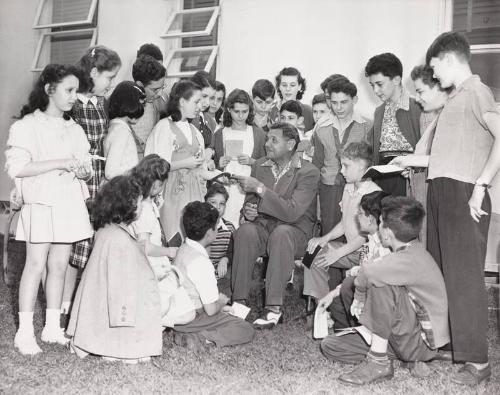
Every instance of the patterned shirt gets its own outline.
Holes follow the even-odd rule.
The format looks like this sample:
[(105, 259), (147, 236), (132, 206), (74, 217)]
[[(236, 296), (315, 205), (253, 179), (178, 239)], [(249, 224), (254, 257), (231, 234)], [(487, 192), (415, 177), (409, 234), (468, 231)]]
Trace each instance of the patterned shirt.
[[(103, 142), (108, 130), (109, 120), (104, 108), (104, 97), (95, 97), (89, 98), (81, 94), (77, 94), (77, 99), (72, 109), (71, 115), (75, 122), (82, 126), (90, 144), (90, 155), (104, 156)], [(93, 160), (93, 166), (94, 172), (92, 176), (87, 182), (91, 199), (95, 198), (99, 187), (104, 176), (105, 162), (98, 160)]]
[(387, 101), (385, 106), (382, 124), (380, 142), (380, 152), (389, 151), (404, 151), (413, 152), (413, 148), (401, 132), (396, 117), (396, 111), (399, 109), (405, 109), (409, 108), (409, 95), (404, 89), (398, 102)]
[(217, 271), (218, 265), (220, 261), (223, 257), (227, 257), (231, 263), (233, 247), (233, 242), (232, 235), (235, 231), (234, 225), (230, 222), (221, 218), (218, 222), (216, 239), (211, 243), (210, 248), (209, 256), (214, 266), (217, 277)]

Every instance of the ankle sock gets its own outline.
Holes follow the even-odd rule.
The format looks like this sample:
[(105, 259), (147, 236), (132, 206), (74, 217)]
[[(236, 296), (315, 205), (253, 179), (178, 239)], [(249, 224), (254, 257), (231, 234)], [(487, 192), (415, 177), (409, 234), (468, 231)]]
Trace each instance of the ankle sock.
[(33, 312), (20, 312), (18, 313), (19, 317), (19, 331), (34, 334), (33, 319)]
[(45, 327), (49, 330), (56, 330), (60, 329), (60, 320), (61, 310), (59, 309), (46, 309), (46, 318)]
[(71, 301), (63, 301), (61, 305), (61, 309), (60, 309), (62, 314), (68, 314), (70, 310), (71, 306)]

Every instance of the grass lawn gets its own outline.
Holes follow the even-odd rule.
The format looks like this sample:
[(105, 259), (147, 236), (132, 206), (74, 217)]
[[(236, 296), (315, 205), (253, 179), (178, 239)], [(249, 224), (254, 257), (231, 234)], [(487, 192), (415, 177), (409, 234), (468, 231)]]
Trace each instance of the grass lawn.
[[(490, 288), (489, 346), (493, 375), (491, 381), (476, 388), (469, 388), (456, 385), (450, 382), (450, 376), (460, 366), (442, 362), (433, 362), (431, 366), (433, 373), (425, 379), (415, 379), (397, 363), (394, 380), (361, 388), (343, 385), (335, 379), (338, 375), (349, 370), (352, 366), (331, 363), (320, 354), (317, 341), (311, 339), (310, 334), (305, 331), (305, 320), (290, 320), (304, 310), (304, 302), (300, 297), (302, 274), (297, 276), (295, 290), (286, 293), (285, 323), (270, 331), (258, 331), (253, 343), (243, 346), (221, 349), (212, 348), (199, 355), (190, 354), (184, 349), (173, 344), (171, 332), (164, 332), (163, 355), (153, 359), (152, 363), (129, 366), (118, 363), (107, 363), (95, 357), (80, 359), (61, 346), (41, 344), (44, 353), (31, 357), (22, 356), (14, 349), (13, 340), (17, 326), (17, 289), (24, 261), (24, 244), (11, 242), (10, 254), (13, 270), (14, 286), (9, 288), (0, 279), (0, 393), (11, 394), (39, 393), (182, 393), (223, 394), (246, 393), (355, 394), (375, 393), (382, 394), (454, 394), (463, 393), (486, 394), (500, 394), (500, 350), (497, 323), (496, 289)], [(43, 298), (40, 293), (35, 311), (35, 328), (38, 340), (43, 325), (44, 307)], [(254, 294), (252, 308), (256, 311), (257, 299)]]

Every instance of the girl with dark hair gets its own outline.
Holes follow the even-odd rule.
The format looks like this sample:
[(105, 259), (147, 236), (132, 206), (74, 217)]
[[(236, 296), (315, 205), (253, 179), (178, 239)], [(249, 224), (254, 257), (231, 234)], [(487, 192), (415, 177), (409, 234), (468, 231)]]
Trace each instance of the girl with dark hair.
[(188, 120), (195, 118), (200, 113), (201, 89), (191, 81), (179, 81), (173, 86), (167, 108), (167, 118), (160, 120), (153, 130), (146, 143), (145, 155), (155, 153), (170, 163), (170, 175), (166, 183), (163, 194), (164, 199), (167, 203), (160, 208), (160, 218), (167, 240), (174, 236), (177, 232), (181, 233), (181, 214), (185, 205), (192, 201), (202, 201), (206, 191), (206, 180), (218, 174), (208, 171), (205, 156), (204, 142), (201, 134)]
[(140, 158), (140, 153), (144, 151), (144, 143), (140, 140), (131, 127), (141, 118), (144, 112), (144, 106), (145, 94), (142, 88), (133, 82), (129, 81), (123, 81), (117, 85), (110, 97), (109, 102), (109, 114), (111, 119), (107, 136), (104, 141), (104, 153), (106, 157), (105, 174), (106, 179), (110, 179), (117, 175), (124, 174), (138, 163)]
[(160, 299), (158, 287), (154, 280), (154, 273), (141, 247), (131, 232), (129, 225), (141, 215), (142, 203), (142, 187), (129, 176), (118, 176), (104, 184), (96, 196), (93, 213), (96, 232), (94, 246), (77, 291), (67, 333), (72, 336), (71, 348), (80, 358), (92, 353), (101, 357), (107, 361), (121, 361), (125, 363), (133, 363), (149, 361), (151, 356), (162, 355), (162, 329), (160, 311)]
[[(110, 88), (112, 81), (121, 67), (121, 60), (116, 52), (103, 46), (96, 46), (88, 49), (76, 65), (80, 70), (80, 85), (76, 101), (71, 113), (72, 118), (82, 127), (90, 144), (90, 155), (104, 156), (103, 142), (108, 130), (109, 119), (104, 106), (104, 97)], [(78, 270), (84, 268), (91, 251), (92, 240), (88, 239), (74, 244), (70, 260), (70, 267), (66, 276), (62, 310), (66, 314), (70, 309), (72, 296), (74, 292)], [(96, 159), (93, 163), (93, 171), (87, 182), (91, 201), (93, 200), (104, 177), (104, 162)]]
[[(303, 124), (297, 126), (307, 132), (314, 127), (314, 121), (311, 106), (300, 102), (306, 89), (306, 79), (301, 75), (300, 71), (293, 67), (284, 67), (275, 78), (277, 92), (282, 101), (281, 103), (282, 104), (290, 100), (295, 100), (299, 101), (302, 107)], [(278, 106), (280, 109), (281, 105)]]
[(223, 108), (224, 103), (226, 98), (226, 90), (225, 86), (222, 82), (216, 81), (215, 96), (213, 103), (210, 103), (207, 113), (216, 123), (218, 126), (222, 122)]
[[(264, 131), (253, 124), (253, 103), (249, 95), (241, 89), (235, 89), (229, 95), (224, 105), (223, 123), (224, 127), (214, 133), (213, 143), (211, 147), (214, 151), (214, 161), (218, 169), (244, 176), (249, 176), (251, 172), (251, 165), (258, 159), (265, 156), (265, 146), (266, 136)], [(226, 208), (226, 218), (238, 227), (241, 210), (245, 195), (239, 188), (239, 184), (231, 184), (228, 188), (231, 197)]]
[(201, 88), (201, 95), (200, 106), (201, 110), (197, 116), (193, 120), (193, 124), (202, 134), (205, 144), (205, 149), (210, 145), (213, 134), (217, 128), (217, 124), (214, 119), (207, 115), (211, 105), (214, 105), (216, 92), (216, 82), (211, 75), (201, 69), (191, 77), (191, 81)]
[(190, 322), (195, 318), (194, 306), (182, 285), (183, 279), (175, 267), (171, 265), (170, 260), (175, 258), (178, 248), (168, 246), (167, 240), (163, 236), (163, 231), (159, 219), (159, 207), (162, 201), (160, 197), (167, 179), (170, 167), (167, 161), (155, 154), (149, 154), (138, 165), (131, 170), (131, 177), (141, 186), (143, 197), (141, 215), (132, 223), (131, 227), (138, 240), (144, 243), (144, 248), (149, 262), (155, 273), (160, 293), (161, 305), (162, 325), (167, 327)]
[(14, 340), (15, 347), (23, 354), (35, 354), (42, 351), (35, 340), (33, 325), (33, 311), (43, 271), (47, 273), (44, 283), (47, 301), (46, 322), (40, 338), (43, 342), (63, 344), (68, 343), (60, 324), (60, 312), (65, 274), (71, 250), (72, 243), (93, 236), (85, 203), (88, 193), (85, 181), (91, 174), (89, 144), (81, 127), (66, 115), (75, 103), (78, 86), (77, 70), (73, 67), (52, 64), (44, 68), (30, 95), (28, 104), (22, 108), (19, 120), (11, 126), (7, 143), (6, 160), (7, 173), (16, 181), (17, 193), (21, 195), (23, 204), (15, 238), (26, 242), (26, 260), (19, 288), (19, 327)]

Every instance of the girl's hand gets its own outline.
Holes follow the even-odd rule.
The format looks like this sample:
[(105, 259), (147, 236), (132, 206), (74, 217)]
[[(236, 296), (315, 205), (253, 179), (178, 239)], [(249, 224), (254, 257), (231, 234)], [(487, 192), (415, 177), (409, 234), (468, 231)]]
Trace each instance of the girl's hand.
[(211, 159), (207, 161), (207, 170), (212, 171), (216, 169), (215, 162)]
[(321, 237), (317, 237), (319, 238), (313, 238), (308, 242), (307, 251), (308, 253), (312, 254), (318, 245), (322, 248), (326, 245), (327, 241), (326, 241)]
[(176, 256), (179, 248), (177, 247), (167, 247), (166, 256), (171, 259), (174, 259)]
[(239, 164), (244, 165), (252, 165), (254, 161), (255, 160), (247, 155), (242, 154), (237, 157), (238, 161)]
[(228, 262), (228, 258), (226, 257), (224, 257), (220, 259), (217, 269), (217, 273), (219, 278), (223, 278), (226, 276), (227, 272)]
[(60, 169), (68, 172), (72, 172), (76, 170), (78, 167), (78, 162), (76, 159), (72, 158), (73, 159), (67, 159), (61, 160), (61, 163), (59, 167)]
[(219, 167), (224, 169), (231, 160), (232, 159), (231, 156), (222, 156), (219, 160)]
[(474, 221), (479, 223), (481, 216), (485, 215), (489, 215), (481, 209), (482, 204), (485, 194), (485, 188), (481, 186), (475, 185), (473, 191), (472, 195), (468, 203), (470, 210), (470, 214)]
[(199, 157), (197, 158), (193, 156), (192, 157), (186, 158), (184, 163), (182, 167), (185, 168), (190, 169), (194, 169), (198, 167), (204, 162), (204, 158), (203, 157)]
[(387, 164), (398, 166), (404, 168), (409, 166), (406, 162), (408, 158), (406, 157), (408, 156), (398, 156), (394, 158)]

